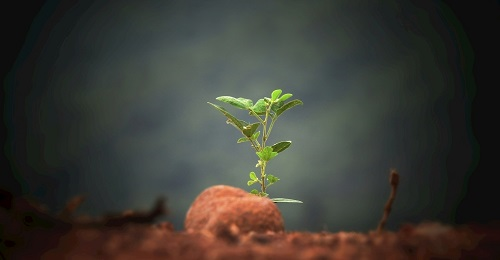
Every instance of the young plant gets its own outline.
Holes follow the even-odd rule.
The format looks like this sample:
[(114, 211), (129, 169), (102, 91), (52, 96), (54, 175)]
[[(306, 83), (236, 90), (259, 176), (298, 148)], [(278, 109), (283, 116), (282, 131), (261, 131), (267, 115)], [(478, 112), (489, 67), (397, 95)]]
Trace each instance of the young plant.
[[(249, 176), (250, 180), (247, 182), (248, 186), (255, 184), (260, 184), (260, 191), (253, 189), (251, 193), (259, 196), (268, 197), (267, 188), (281, 179), (274, 175), (266, 173), (266, 168), (269, 162), (279, 154), (291, 146), (292, 141), (282, 141), (269, 146), (267, 142), (276, 121), (285, 111), (295, 106), (303, 104), (303, 102), (297, 99), (284, 103), (293, 95), (289, 93), (282, 95), (282, 89), (276, 89), (271, 93), (271, 97), (265, 97), (259, 100), (254, 104), (252, 100), (240, 97), (236, 98), (229, 96), (221, 96), (216, 98), (216, 100), (227, 103), (239, 109), (248, 110), (250, 116), (252, 116), (258, 121), (253, 123), (248, 123), (235, 117), (224, 108), (209, 102), (207, 102), (227, 117), (227, 123), (232, 125), (241, 132), (243, 136), (237, 140), (237, 143), (249, 142), (251, 146), (255, 149), (258, 160), (256, 166), (260, 168), (260, 176), (259, 178), (254, 171), (250, 172)], [(282, 198), (273, 198), (272, 201), (277, 202), (302, 203), (298, 200)], [(261, 131), (257, 131), (259, 127), (262, 127), (262, 136)]]

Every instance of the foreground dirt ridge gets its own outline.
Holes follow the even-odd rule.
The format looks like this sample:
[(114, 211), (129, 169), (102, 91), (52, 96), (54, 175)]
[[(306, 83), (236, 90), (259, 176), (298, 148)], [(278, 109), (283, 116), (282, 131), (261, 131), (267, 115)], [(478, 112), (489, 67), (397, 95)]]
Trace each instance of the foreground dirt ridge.
[[(153, 226), (137, 225), (128, 225), (121, 228), (87, 228), (76, 227), (56, 238), (57, 245), (40, 253), (41, 257), (47, 259), (59, 259), (64, 256), (68, 259), (226, 259), (498, 259), (499, 252), (489, 248), (482, 235), (467, 228), (454, 228), (437, 223), (426, 223), (415, 226), (409, 225), (397, 232), (373, 232), (367, 233), (345, 232), (330, 233), (326, 232), (314, 233), (303, 232), (257, 233), (238, 234), (236, 230), (229, 228), (216, 234), (204, 231), (199, 232), (173, 231), (169, 222)], [(25, 256), (23, 251), (12, 252), (12, 259)]]
[[(495, 224), (484, 226), (475, 225), (457, 227), (434, 222), (406, 225), (396, 232), (385, 231), (364, 233), (350, 232), (321, 232), (315, 233), (285, 231), (281, 215), (273, 203), (264, 198), (257, 198), (235, 188), (224, 186), (214, 186), (201, 193), (186, 216), (186, 229), (175, 232), (172, 224), (168, 222), (153, 224), (156, 217), (169, 212), (161, 198), (153, 206), (150, 211), (142, 212), (127, 211), (120, 214), (113, 214), (96, 219), (72, 216), (73, 211), (82, 201), (82, 197), (77, 197), (68, 203), (68, 207), (55, 217), (47, 212), (24, 198), (13, 198), (10, 193), (2, 191), (0, 195), (0, 260), (9, 259), (500, 259), (500, 225)], [(259, 220), (260, 211), (265, 211), (268, 218), (264, 221)], [(249, 203), (255, 206), (248, 208)]]

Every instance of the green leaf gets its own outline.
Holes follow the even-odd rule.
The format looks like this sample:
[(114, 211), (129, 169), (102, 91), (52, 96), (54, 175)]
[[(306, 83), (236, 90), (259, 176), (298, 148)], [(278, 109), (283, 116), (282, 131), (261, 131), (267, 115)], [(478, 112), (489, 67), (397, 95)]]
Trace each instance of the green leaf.
[(229, 96), (219, 96), (221, 97), (217, 97), (216, 100), (224, 102), (232, 105), (240, 109), (246, 109), (250, 108), (253, 104), (252, 100), (244, 98), (236, 98)]
[(252, 194), (259, 195), (259, 191), (256, 189), (254, 189), (249, 192)]
[(279, 108), (283, 106), (284, 102), (280, 101), (276, 101), (272, 104), (271, 108), (271, 112), (272, 110), (275, 114), (276, 112)]
[(242, 137), (238, 139), (237, 142), (238, 143), (242, 143), (250, 141), (248, 137)]
[(260, 123), (257, 122), (257, 123), (250, 124), (243, 127), (243, 134), (247, 137), (251, 137), (255, 132), (258, 128), (260, 124)]
[(244, 104), (246, 109), (248, 109), (253, 106), (253, 102), (252, 100), (240, 97), (237, 99)]
[(258, 195), (262, 197), (268, 197), (269, 194), (264, 192), (259, 192)]
[(253, 140), (257, 140), (257, 139), (260, 135), (260, 131), (258, 131), (254, 133), (251, 138)]
[(290, 141), (282, 141), (277, 143), (272, 146), (273, 151), (279, 153), (283, 151), (289, 147), (291, 147), (290, 146), (292, 142)]
[(228, 118), (228, 122), (237, 128), (242, 132), (243, 132), (244, 128), (243, 130), (244, 125), (242, 124), (240, 120), (235, 117), (222, 107), (209, 102), (206, 102), (216, 108), (218, 110)]
[(264, 161), (268, 161), (275, 157), (278, 153), (273, 151), (272, 147), (268, 146), (267, 146), (259, 152), (256, 152), (256, 153), (261, 160)]
[(275, 203), (304, 203), (301, 201), (293, 199), (281, 198), (272, 198), (271, 200)]
[(286, 94), (285, 94), (278, 99), (277, 101), (281, 101), (282, 102), (288, 99), (293, 96), (292, 94), (288, 93)]
[(289, 102), (280, 107), (276, 110), (276, 116), (278, 116), (282, 114), (285, 111), (297, 105), (300, 105), (304, 103), (300, 100), (296, 99)]
[(269, 181), (269, 185), (273, 184), (280, 180), (280, 179), (273, 175), (269, 174), (266, 176), (268, 183)]
[(226, 120), (226, 123), (231, 125), (237, 128), (238, 129), (242, 132), (244, 132), (240, 129), (239, 125), (243, 126), (244, 127), (248, 125), (248, 123), (242, 120), (241, 120), (234, 118), (240, 123), (237, 125), (233, 122), (234, 121), (230, 119)]
[(259, 181), (258, 180), (258, 179), (255, 173), (256, 172), (251, 171), (253, 172), (250, 172), (249, 176), (251, 180)]
[(271, 95), (271, 99), (272, 101), (276, 101), (280, 95), (281, 95), (282, 91), (281, 89), (277, 89), (273, 91)]
[(247, 180), (247, 185), (250, 186), (256, 183), (258, 181), (250, 180), (248, 182)]
[(266, 110), (266, 105), (267, 105), (264, 99), (259, 99), (250, 109), (254, 111), (257, 114), (262, 115), (260, 114), (265, 114)]

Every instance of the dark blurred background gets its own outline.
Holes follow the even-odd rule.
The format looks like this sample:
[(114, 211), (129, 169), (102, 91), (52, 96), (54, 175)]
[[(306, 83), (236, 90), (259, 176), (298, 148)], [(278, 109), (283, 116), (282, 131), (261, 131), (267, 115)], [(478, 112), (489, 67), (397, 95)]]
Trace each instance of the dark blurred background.
[[(474, 6), (444, 1), (295, 1), (21, 1), (3, 8), (3, 123), (4, 150), (0, 187), (16, 194), (32, 196), (57, 213), (72, 196), (82, 194), (88, 197), (77, 213), (94, 216), (128, 209), (147, 210), (158, 196), (166, 196), (172, 213), (166, 217), (179, 231), (189, 205), (202, 190), (212, 185), (225, 184), (250, 189), (246, 184), (249, 171), (255, 170), (256, 156), (247, 144), (235, 144), (240, 134), (225, 122), (225, 118), (205, 103), (223, 95), (259, 99), (279, 87), (305, 103), (284, 114), (274, 127), (272, 141), (293, 140), (293, 146), (270, 163), (269, 171), (282, 179), (268, 190), (272, 197), (288, 197), (303, 200), (304, 204), (279, 204), (288, 230), (365, 231), (375, 229), (390, 191), (388, 176), (392, 167), (401, 173), (401, 182), (387, 227), (395, 230), (401, 223), (434, 220), (452, 224), (500, 220), (491, 203), (499, 197), (491, 148), (497, 147), (491, 112), (495, 105), (489, 90), (499, 86), (495, 75), (498, 71), (498, 1), (484, 1)], [(247, 114), (232, 110), (242, 118)]]

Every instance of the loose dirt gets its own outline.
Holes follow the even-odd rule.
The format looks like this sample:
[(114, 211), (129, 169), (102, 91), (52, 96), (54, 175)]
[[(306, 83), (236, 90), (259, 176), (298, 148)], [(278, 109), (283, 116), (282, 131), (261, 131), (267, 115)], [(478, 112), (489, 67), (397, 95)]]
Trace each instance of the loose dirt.
[(69, 203), (67, 209), (56, 216), (50, 215), (23, 198), (14, 198), (7, 192), (2, 192), (0, 208), (0, 259), (500, 259), (500, 224), (452, 226), (435, 222), (403, 225), (398, 231), (390, 231), (358, 233), (354, 232), (316, 232), (273, 231), (259, 232), (243, 230), (234, 223), (211, 230), (175, 230), (170, 222), (153, 223), (154, 218), (167, 212), (160, 199), (149, 212), (137, 212), (128, 211), (118, 215), (107, 216), (97, 219), (88, 219), (71, 217), (71, 212), (79, 202), (78, 198)]

